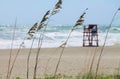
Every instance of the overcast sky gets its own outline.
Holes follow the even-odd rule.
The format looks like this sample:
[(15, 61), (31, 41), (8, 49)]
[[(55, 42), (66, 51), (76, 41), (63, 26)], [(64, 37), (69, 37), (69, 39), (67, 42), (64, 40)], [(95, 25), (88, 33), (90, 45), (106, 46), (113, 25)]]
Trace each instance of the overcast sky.
[[(52, 17), (50, 23), (49, 21), (49, 25), (56, 25), (62, 24), (60, 25), (74, 24), (75, 22), (87, 7), (88, 9), (87, 14), (85, 16), (85, 24), (92, 24), (90, 23), (99, 24), (109, 24), (113, 15), (120, 5), (120, 0), (63, 0), (63, 3), (61, 11), (59, 13)], [(14, 23), (16, 16), (18, 20), (18, 24), (27, 25), (31, 25), (35, 23), (33, 22), (39, 22), (43, 16), (46, 11), (48, 10), (52, 10), (54, 6), (58, 0), (0, 0), (0, 24), (12, 24)], [(117, 16), (116, 16), (114, 24), (119, 24), (120, 26), (120, 12), (118, 12)]]

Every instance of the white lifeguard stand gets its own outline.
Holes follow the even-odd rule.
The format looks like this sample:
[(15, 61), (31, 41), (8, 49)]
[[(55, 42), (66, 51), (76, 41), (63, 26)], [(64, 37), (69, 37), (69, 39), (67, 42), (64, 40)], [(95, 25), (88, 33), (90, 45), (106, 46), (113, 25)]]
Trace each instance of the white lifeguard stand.
[(98, 43), (98, 31), (97, 24), (89, 24), (88, 26), (84, 26), (83, 37), (83, 47), (98, 47), (99, 46)]

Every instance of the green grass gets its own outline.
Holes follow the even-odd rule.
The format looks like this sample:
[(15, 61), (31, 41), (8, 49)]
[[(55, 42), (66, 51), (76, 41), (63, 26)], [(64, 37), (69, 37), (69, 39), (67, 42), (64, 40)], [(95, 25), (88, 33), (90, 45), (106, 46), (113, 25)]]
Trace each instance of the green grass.
[[(35, 79), (94, 79), (95, 78), (95, 74), (91, 73), (87, 73), (83, 75), (81, 75), (79, 74), (74, 76), (70, 76), (62, 74), (57, 74), (56, 76), (52, 75), (47, 75), (43, 78), (39, 77)], [(120, 79), (120, 75), (99, 75), (98, 74), (97, 79)], [(17, 77), (14, 79), (24, 79), (26, 78)]]

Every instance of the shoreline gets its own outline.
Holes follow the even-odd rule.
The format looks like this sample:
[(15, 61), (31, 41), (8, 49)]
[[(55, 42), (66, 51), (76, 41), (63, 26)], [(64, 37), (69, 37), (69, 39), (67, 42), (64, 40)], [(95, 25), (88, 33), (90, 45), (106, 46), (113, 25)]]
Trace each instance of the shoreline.
[[(98, 58), (99, 55), (101, 50), (101, 47), (70, 47), (66, 47), (62, 56), (62, 58), (58, 69), (58, 73), (70, 75), (74, 75), (80, 73), (84, 73), (88, 72), (91, 64), (92, 58), (95, 52), (95, 58), (92, 71), (95, 71)], [(42, 48), (40, 53), (39, 58), (38, 70), (37, 75), (39, 76), (47, 74), (53, 74), (55, 70), (56, 65), (62, 49), (60, 47), (59, 49), (55, 48)], [(120, 53), (119, 54), (120, 46), (120, 45), (115, 45), (113, 46), (105, 46), (102, 57), (100, 64), (99, 73), (110, 74), (114, 74), (116, 72), (119, 65)], [(27, 69), (26, 67), (27, 59), (29, 51), (29, 49), (22, 49), (19, 54), (15, 63), (15, 65), (13, 70), (12, 77), (16, 77), (18, 76), (22, 77), (26, 77), (26, 73)], [(8, 65), (9, 55), (10, 49), (0, 49), (0, 73), (4, 78), (6, 75)], [(34, 52), (38, 52), (37, 51), (35, 47), (32, 51), (30, 58), (30, 75), (29, 75), (32, 79), (33, 73), (33, 72), (35, 61), (36, 53)], [(13, 49), (12, 56), (12, 61), (13, 61), (16, 54), (17, 49)]]
[[(106, 45), (105, 47), (113, 47), (120, 46), (120, 44), (116, 44), (112, 45)], [(82, 46), (69, 46), (64, 48), (77, 48), (81, 47), (85, 48)], [(59, 47), (42, 47), (42, 49), (54, 49)], [(4, 48), (0, 48), (0, 50), (10, 50), (11, 48)], [(11, 49), (16, 50), (19, 48), (13, 48)], [(28, 48), (21, 48), (24, 49), (30, 49)], [(99, 47), (103, 47), (104, 46), (97, 46)], [(36, 48), (31, 48), (34, 49), (38, 49)], [(91, 47), (87, 46), (90, 48), (93, 48)], [(93, 47), (94, 47), (94, 46), (93, 45)]]

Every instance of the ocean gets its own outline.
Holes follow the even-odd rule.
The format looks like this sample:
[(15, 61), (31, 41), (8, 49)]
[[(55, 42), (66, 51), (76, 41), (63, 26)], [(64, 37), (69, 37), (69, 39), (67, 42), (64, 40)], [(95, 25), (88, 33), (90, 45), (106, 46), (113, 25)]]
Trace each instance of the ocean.
[[(55, 26), (48, 26), (44, 36), (42, 47), (43, 48), (47, 48), (58, 47), (63, 43), (64, 43), (68, 35), (69, 34), (72, 27), (71, 25), (57, 25)], [(0, 25), (0, 49), (10, 49), (11, 47), (13, 35), (14, 26), (6, 25)], [(67, 44), (67, 47), (71, 47), (78, 46), (78, 47), (83, 45), (83, 27), (81, 26), (76, 29), (76, 30), (72, 32), (71, 36)], [(19, 26), (17, 25), (16, 27), (14, 40), (13, 43), (13, 48), (19, 48), (19, 47), (26, 35), (31, 26)], [(120, 25), (112, 26), (111, 28), (107, 39), (106, 46), (112, 46), (110, 45), (120, 44)], [(109, 26), (102, 25), (98, 25), (98, 32), (99, 46), (102, 46), (104, 42), (106, 34), (108, 27)], [(37, 32), (35, 35), (35, 39), (33, 44), (33, 48), (37, 48), (38, 46), (39, 33), (41, 32)], [(23, 48), (30, 48), (32, 43), (32, 38), (31, 40), (27, 39), (25, 39), (24, 43)]]

